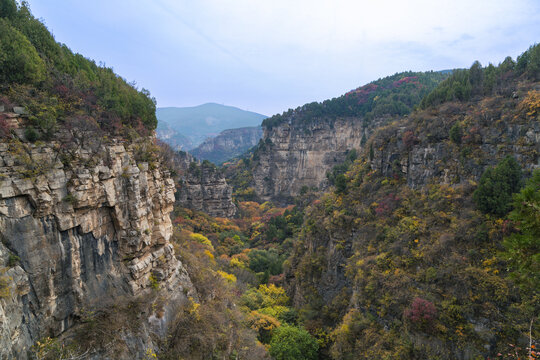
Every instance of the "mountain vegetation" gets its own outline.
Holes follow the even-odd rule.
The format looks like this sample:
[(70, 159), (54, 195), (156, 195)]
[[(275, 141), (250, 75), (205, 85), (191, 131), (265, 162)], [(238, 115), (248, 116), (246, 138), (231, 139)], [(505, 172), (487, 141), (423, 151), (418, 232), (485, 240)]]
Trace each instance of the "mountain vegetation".
[(0, 5), (0, 99), (5, 105), (24, 105), (30, 114), (32, 132), (36, 131), (34, 138), (42, 137), (48, 140), (59, 126), (95, 126), (109, 133), (126, 135), (133, 134), (147, 134), (156, 128), (155, 101), (146, 89), (138, 90), (135, 85), (129, 83), (114, 73), (112, 69), (99, 65), (79, 54), (75, 54), (65, 45), (57, 43), (44, 24), (32, 16), (27, 2), (23, 1), (20, 5), (14, 0), (1, 0)]
[(378, 80), (350, 91), (339, 97), (327, 100), (320, 103), (315, 102), (304, 105), (295, 109), (290, 109), (280, 115), (275, 115), (263, 121), (263, 126), (267, 128), (275, 127), (293, 118), (298, 121), (307, 122), (322, 118), (334, 119), (338, 117), (363, 117), (367, 123), (375, 117), (379, 117), (383, 115), (405, 115), (411, 112), (424, 96), (428, 94), (437, 86), (439, 82), (448, 77), (448, 72), (413, 72), (409, 71), (395, 74)]
[[(420, 73), (407, 72), (380, 79), (331, 100), (308, 104), (264, 120), (267, 131), (292, 122), (310, 137), (317, 120), (324, 124), (316, 130), (328, 131), (337, 121), (366, 124), (360, 148), (341, 150), (326, 175), (327, 188), (305, 186), (287, 202), (261, 201), (253, 186), (253, 166), (273, 144), (267, 136), (252, 151), (223, 169), (230, 181), (227, 185), (219, 168), (207, 161), (199, 165), (193, 158), (147, 138), (157, 126), (155, 103), (147, 90), (139, 90), (111, 71), (57, 43), (43, 24), (32, 16), (26, 2), (0, 0), (0, 106), (0, 140), (10, 174), (0, 176), (2, 196), (1, 218), (33, 235), (38, 224), (55, 237), (42, 236), (45, 247), (60, 241), (59, 250), (32, 262), (38, 272), (45, 267), (48, 284), (32, 284), (50, 296), (46, 299), (28, 299), (36, 293), (22, 279), (31, 264), (25, 253), (11, 254), (12, 239), (1, 239), (0, 305), (26, 297), (19, 307), (60, 299), (50, 306), (64, 309), (48, 328), (28, 351), (29, 358), (44, 359), (97, 357), (110, 347), (122, 355), (130, 345), (148, 347), (130, 355), (134, 358), (158, 359), (537, 359), (540, 334), (540, 149), (540, 45), (533, 45), (515, 60), (508, 58), (498, 65), (474, 63), (469, 69)], [(113, 292), (126, 286), (126, 297), (113, 297), (91, 309), (67, 308), (87, 291), (85, 279), (93, 270), (97, 279), (94, 291)], [(173, 190), (191, 186), (187, 198), (215, 207), (225, 199), (233, 210), (217, 217), (185, 207)], [(38, 213), (53, 210), (36, 204), (53, 203), (48, 191), (56, 184), (65, 221), (40, 218)], [(198, 108), (183, 112), (200, 131), (216, 124)], [(101, 159), (90, 139), (114, 137), (115, 143)], [(54, 137), (75, 129), (71, 142), (80, 143), (78, 159), (70, 144)], [(49, 170), (34, 160), (47, 151), (56, 155)], [(39, 202), (30, 203), (23, 187), (40, 189)], [(165, 120), (178, 119), (176, 109), (157, 110)], [(64, 293), (53, 291), (62, 277), (68, 278)], [(62, 184), (54, 171), (65, 168), (69, 175)], [(109, 288), (100, 289), (108, 277), (120, 279)], [(41, 321), (39, 312), (20, 323)], [(83, 284), (73, 296), (72, 285), (79, 280)], [(82, 253), (85, 266), (73, 266)], [(11, 128), (13, 118), (25, 128)], [(203, 186), (205, 172), (213, 178)], [(91, 188), (90, 196), (76, 197)], [(225, 109), (209, 103), (204, 108)], [(233, 205), (229, 185), (235, 188)], [(81, 272), (75, 282), (74, 269)]]

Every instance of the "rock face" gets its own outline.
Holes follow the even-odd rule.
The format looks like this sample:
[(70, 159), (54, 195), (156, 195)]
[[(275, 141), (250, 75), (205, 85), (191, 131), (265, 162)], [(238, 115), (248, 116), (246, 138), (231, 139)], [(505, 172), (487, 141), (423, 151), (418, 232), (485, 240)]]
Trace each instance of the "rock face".
[(179, 205), (203, 212), (215, 217), (231, 217), (235, 215), (236, 211), (236, 207), (232, 200), (232, 188), (228, 185), (222, 172), (212, 164), (206, 161), (200, 164), (196, 162), (190, 155), (187, 155), (188, 160), (190, 157), (193, 161), (189, 162), (189, 166), (184, 171), (178, 193)]
[[(527, 174), (540, 165), (538, 154), (540, 154), (540, 123), (512, 113), (513, 119), (508, 121), (509, 115), (477, 116), (474, 124), (464, 128), (461, 142), (456, 144), (448, 139), (451, 126), (461, 121), (463, 123), (474, 116), (474, 111), (480, 113), (487, 104), (480, 103), (461, 113), (449, 115), (443, 108), (437, 119), (428, 121), (433, 125), (422, 126), (426, 131), (422, 133), (414, 129), (418, 127), (419, 120), (414, 118), (404, 121), (398, 126), (390, 126), (377, 130), (372, 140), (373, 156), (370, 162), (372, 168), (387, 177), (399, 176), (405, 178), (410, 188), (419, 189), (433, 183), (453, 185), (470, 181), (478, 181), (487, 167), (496, 165), (504, 156), (509, 155), (515, 158)], [(519, 99), (504, 99), (499, 101), (507, 101), (507, 109), (519, 108)]]
[(285, 196), (296, 196), (304, 186), (321, 188), (325, 188), (328, 184), (326, 174), (334, 166), (343, 162), (348, 151), (352, 149), (362, 149), (366, 138), (372, 133), (372, 129), (387, 120), (381, 119), (371, 122), (369, 126), (364, 126), (361, 118), (339, 118), (335, 120), (315, 120), (308, 123), (304, 123), (292, 120), (273, 128), (265, 128), (262, 142), (254, 156), (256, 162), (253, 169), (253, 176), (257, 195), (265, 200), (273, 199)]
[(81, 147), (72, 152), (70, 161), (62, 151), (59, 143), (53, 142), (37, 145), (11, 141), (0, 144), (0, 358), (25, 358), (28, 350), (36, 341), (47, 336), (57, 336), (71, 327), (81, 311), (122, 296), (139, 296), (150, 290), (151, 283), (156, 282), (173, 296), (183, 296), (182, 289), (191, 290), (191, 284), (186, 272), (174, 255), (173, 245), (168, 241), (173, 231), (169, 214), (173, 210), (174, 196), (174, 184), (168, 173), (157, 167), (150, 170), (147, 163), (136, 161), (133, 149), (136, 145), (111, 142), (95, 152)]
[(263, 134), (262, 127), (243, 127), (245, 128), (231, 129), (222, 131), (218, 136), (206, 140), (196, 148), (190, 151), (191, 154), (202, 160), (208, 160), (216, 164), (220, 164), (230, 159), (241, 155), (251, 148), (257, 145)]

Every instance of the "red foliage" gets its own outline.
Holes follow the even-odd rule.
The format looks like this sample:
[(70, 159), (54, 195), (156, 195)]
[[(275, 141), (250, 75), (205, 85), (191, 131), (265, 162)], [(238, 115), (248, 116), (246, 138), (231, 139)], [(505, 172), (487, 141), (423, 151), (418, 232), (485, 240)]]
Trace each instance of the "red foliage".
[(420, 297), (416, 297), (413, 301), (410, 307), (404, 311), (404, 316), (412, 323), (416, 325), (424, 326), (428, 326), (432, 324), (435, 319), (437, 315), (437, 311), (433, 303)]
[(377, 216), (385, 216), (389, 215), (396, 209), (399, 204), (400, 200), (400, 198), (394, 194), (388, 194), (387, 196), (380, 201), (378, 203), (377, 207), (375, 208), (375, 212)]
[(419, 78), (417, 76), (414, 76), (410, 77), (405, 77), (393, 83), (393, 87), (398, 87), (405, 83), (409, 83), (417, 85), (419, 85), (421, 84), (417, 81), (415, 81)]

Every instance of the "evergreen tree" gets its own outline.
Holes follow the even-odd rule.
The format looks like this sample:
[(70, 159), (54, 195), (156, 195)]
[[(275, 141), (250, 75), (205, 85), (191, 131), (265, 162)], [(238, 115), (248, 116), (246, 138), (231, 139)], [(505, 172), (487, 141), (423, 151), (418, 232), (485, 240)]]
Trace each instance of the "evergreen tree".
[(478, 187), (474, 193), (473, 198), (479, 210), (485, 213), (496, 215), (501, 217), (508, 213), (512, 206), (512, 194), (519, 190), (521, 182), (521, 169), (519, 165), (513, 157), (507, 156), (494, 168), (488, 168), (481, 177)]

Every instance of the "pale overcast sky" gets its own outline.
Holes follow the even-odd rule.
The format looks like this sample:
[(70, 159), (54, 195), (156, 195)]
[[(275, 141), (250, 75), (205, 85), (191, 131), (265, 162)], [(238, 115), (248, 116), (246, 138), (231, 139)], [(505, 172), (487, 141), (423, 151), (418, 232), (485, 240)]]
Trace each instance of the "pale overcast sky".
[(113, 68), (124, 78), (150, 90), (160, 106), (191, 106), (209, 102), (216, 102), (270, 115), (310, 102), (331, 98), (376, 79), (402, 71), (439, 70), (470, 66), (475, 59), (486, 65), (490, 62), (497, 64), (509, 55), (514, 58), (540, 39), (540, 0), (454, 0), (450, 1), (424, 0), (264, 0), (151, 0), (29, 0), (33, 15), (43, 19), (58, 41), (65, 43), (73, 50)]

